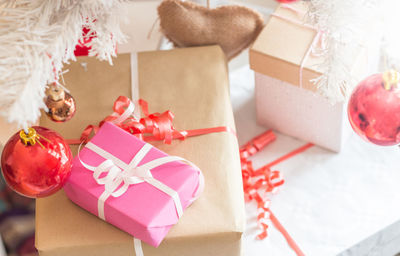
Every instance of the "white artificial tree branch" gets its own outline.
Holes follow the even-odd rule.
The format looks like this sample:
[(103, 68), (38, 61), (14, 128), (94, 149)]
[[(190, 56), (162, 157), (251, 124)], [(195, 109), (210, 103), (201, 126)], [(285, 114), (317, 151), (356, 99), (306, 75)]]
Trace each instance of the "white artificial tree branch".
[(310, 9), (308, 14), (312, 21), (318, 29), (324, 31), (326, 38), (327, 47), (324, 53), (325, 60), (319, 67), (323, 74), (318, 78), (314, 80), (318, 87), (320, 93), (325, 96), (333, 102), (339, 102), (345, 100), (347, 96), (351, 93), (353, 87), (356, 83), (351, 71), (354, 65), (354, 60), (362, 47), (367, 47), (366, 42), (369, 36), (375, 36), (367, 34), (371, 31), (371, 25), (373, 24), (373, 20), (378, 21), (381, 16), (381, 0), (310, 0)]
[(24, 127), (35, 123), (40, 115), (40, 109), (45, 108), (43, 101), (45, 89), (49, 83), (56, 82), (64, 64), (71, 60), (75, 60), (74, 50), (79, 40), (83, 40), (82, 27), (90, 29), (90, 34), (97, 35), (90, 44), (91, 48), (89, 55), (94, 56), (101, 60), (112, 62), (111, 56), (115, 56), (115, 45), (124, 41), (124, 37), (119, 27), (123, 0), (0, 0), (0, 114), (5, 117), (11, 122), (15, 122)]

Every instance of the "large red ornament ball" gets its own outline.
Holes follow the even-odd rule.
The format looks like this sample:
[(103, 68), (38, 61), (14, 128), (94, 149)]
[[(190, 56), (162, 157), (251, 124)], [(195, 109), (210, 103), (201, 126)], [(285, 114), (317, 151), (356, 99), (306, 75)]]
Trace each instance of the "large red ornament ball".
[(397, 88), (399, 76), (397, 72), (390, 71), (382, 74), (377, 74), (369, 76), (358, 85), (353, 92), (348, 105), (348, 116), (352, 127), (357, 134), (367, 141), (378, 145), (385, 146), (395, 145), (400, 143), (400, 89)]
[(25, 143), (22, 137), (24, 137), (24, 130), (15, 134), (9, 139), (4, 148), (1, 158), (2, 173), (8, 185), (15, 191), (24, 196), (35, 198), (48, 196), (56, 192), (62, 188), (70, 174), (72, 159), (72, 154), (68, 145), (60, 135), (53, 131), (42, 127), (37, 126), (29, 129), (29, 135), (34, 134), (33, 141), (25, 138)]

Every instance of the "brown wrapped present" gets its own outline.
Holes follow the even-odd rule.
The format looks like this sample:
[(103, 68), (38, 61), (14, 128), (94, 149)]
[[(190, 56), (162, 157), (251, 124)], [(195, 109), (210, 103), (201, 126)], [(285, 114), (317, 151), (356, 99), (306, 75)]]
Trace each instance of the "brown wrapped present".
[[(218, 46), (203, 47), (140, 53), (136, 55), (120, 55), (114, 62), (114, 67), (93, 58), (81, 58), (67, 68), (71, 71), (65, 75), (66, 84), (77, 102), (77, 112), (73, 119), (64, 124), (54, 123), (44, 116), (41, 121), (41, 125), (57, 130), (67, 139), (80, 137), (80, 134), (88, 124), (96, 124), (112, 111), (113, 102), (120, 95), (131, 96), (131, 68), (138, 76), (132, 75), (133, 85), (137, 80), (140, 97), (148, 101), (151, 112), (162, 112), (168, 109), (175, 114), (174, 126), (180, 130), (224, 126), (235, 128), (229, 95), (227, 69), (224, 54)], [(173, 227), (158, 249), (143, 244), (144, 255), (205, 256), (203, 255), (228, 256), (241, 255), (242, 234), (244, 227), (244, 206), (238, 146), (235, 136), (227, 132), (221, 132), (189, 138), (184, 141), (175, 141), (170, 145), (164, 145), (159, 142), (153, 143), (168, 154), (184, 157), (194, 163), (204, 172), (206, 186), (203, 194), (192, 206), (187, 209), (177, 225)], [(62, 191), (50, 197), (37, 200), (36, 211), (36, 246), (41, 255), (64, 256), (104, 256), (135, 255), (132, 237), (73, 204)]]

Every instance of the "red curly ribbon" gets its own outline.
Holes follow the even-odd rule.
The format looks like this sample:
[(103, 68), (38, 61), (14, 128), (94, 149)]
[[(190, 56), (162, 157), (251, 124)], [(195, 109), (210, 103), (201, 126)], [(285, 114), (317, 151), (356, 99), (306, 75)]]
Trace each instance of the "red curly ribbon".
[(304, 256), (304, 254), (290, 235), (272, 212), (270, 209), (271, 200), (268, 198), (270, 194), (276, 194), (279, 188), (284, 184), (284, 180), (280, 171), (275, 170), (271, 170), (271, 167), (304, 151), (313, 146), (313, 144), (309, 143), (289, 153), (266, 165), (256, 170), (252, 167), (252, 162), (247, 159), (275, 140), (275, 136), (271, 130), (270, 130), (252, 139), (249, 143), (241, 147), (240, 151), (244, 192), (246, 201), (249, 202), (254, 200), (257, 204), (258, 213), (257, 218), (258, 225), (262, 232), (256, 237), (259, 239), (265, 239), (268, 235), (268, 221), (269, 219), (285, 238), (288, 244), (298, 256)]
[(173, 124), (174, 114), (168, 110), (162, 113), (149, 113), (147, 102), (141, 99), (138, 102), (144, 116), (145, 117), (139, 119), (133, 116), (133, 104), (129, 98), (124, 96), (119, 96), (117, 100), (114, 103), (113, 110), (114, 112), (101, 121), (98, 126), (92, 125), (87, 126), (82, 133), (80, 140), (66, 140), (70, 144), (78, 144), (88, 142), (91, 136), (97, 132), (104, 122), (111, 122), (128, 132), (148, 142), (151, 141), (162, 141), (167, 144), (169, 144), (176, 139), (184, 140), (185, 138), (207, 134), (221, 132), (228, 132), (236, 135), (235, 131), (229, 127), (223, 126), (208, 128), (188, 130), (176, 130)]
[(272, 130), (268, 130), (268, 131), (254, 138), (249, 142), (245, 145), (240, 148), (240, 155), (241, 159), (246, 159), (251, 156), (253, 155), (272, 142), (276, 139), (276, 137)]

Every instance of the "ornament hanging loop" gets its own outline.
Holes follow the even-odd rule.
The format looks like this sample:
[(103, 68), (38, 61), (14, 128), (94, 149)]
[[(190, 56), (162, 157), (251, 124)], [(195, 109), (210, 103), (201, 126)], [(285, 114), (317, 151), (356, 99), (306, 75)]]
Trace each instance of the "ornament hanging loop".
[(38, 138), (39, 138), (37, 133), (36, 130), (32, 128), (28, 128), (28, 133), (25, 132), (25, 130), (21, 130), (19, 135), (20, 135), (21, 140), (25, 146), (30, 145), (32, 145), (31, 146), (36, 144)]
[(50, 98), (54, 101), (57, 101), (64, 100), (65, 96), (65, 92), (63, 88), (55, 83), (51, 85), (50, 85), (46, 92)]
[(397, 71), (392, 69), (383, 73), (382, 78), (384, 83), (384, 87), (386, 90), (390, 90), (393, 88), (398, 88), (398, 85), (400, 81), (400, 73)]
[(44, 148), (43, 144), (38, 140), (42, 139), (51, 144), (52, 142), (44, 137), (38, 134), (34, 128), (28, 128), (28, 130), (27, 134), (25, 130), (21, 130), (19, 134), (22, 142), (25, 146), (32, 146), (36, 144), (37, 143), (43, 148)]

